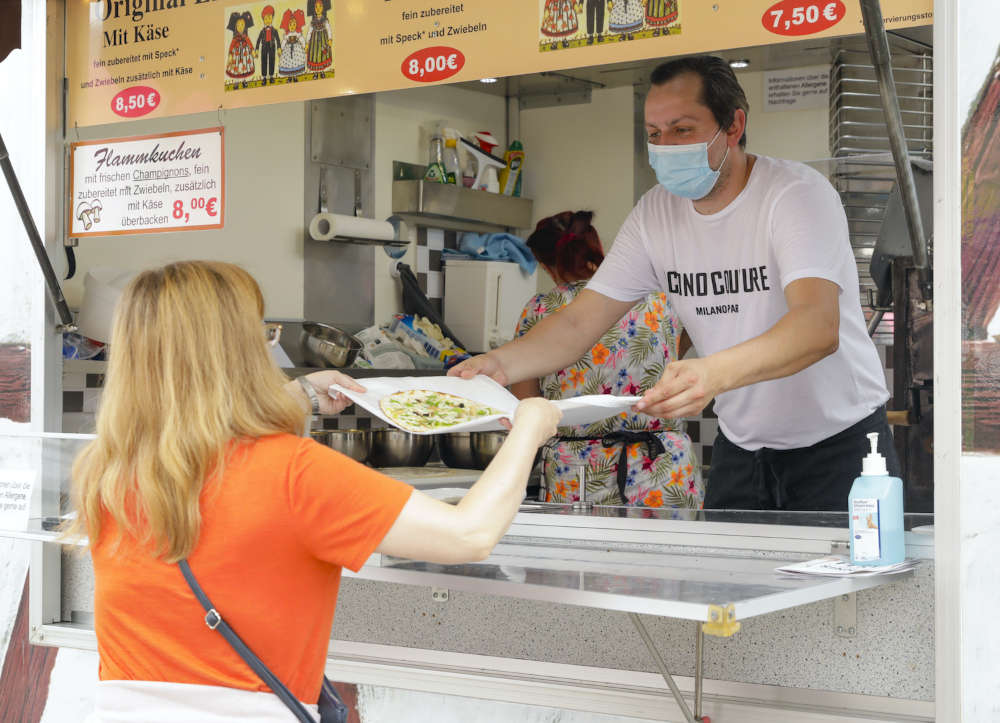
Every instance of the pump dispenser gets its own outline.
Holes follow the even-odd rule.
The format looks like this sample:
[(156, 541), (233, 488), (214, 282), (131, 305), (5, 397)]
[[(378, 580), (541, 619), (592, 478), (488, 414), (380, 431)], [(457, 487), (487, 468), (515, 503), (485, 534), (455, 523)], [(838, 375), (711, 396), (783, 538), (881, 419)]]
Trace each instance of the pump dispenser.
[(878, 433), (871, 433), (867, 435), (872, 450), (863, 458), (862, 469), (862, 475), (867, 476), (888, 476), (885, 458), (879, 453), (877, 448), (878, 440)]
[(459, 163), (458, 142), (462, 135), (457, 130), (450, 128), (443, 128), (442, 132), (444, 143), (443, 163), (445, 171), (445, 182), (451, 184), (458, 184), (462, 176), (461, 169)]
[(878, 433), (867, 434), (872, 450), (863, 458), (861, 475), (854, 482), (849, 495), (848, 506), (850, 522), (850, 542), (851, 562), (856, 565), (876, 566), (900, 563), (905, 559), (905, 547), (903, 525), (903, 487), (901, 478), (889, 476), (885, 459), (878, 451)]

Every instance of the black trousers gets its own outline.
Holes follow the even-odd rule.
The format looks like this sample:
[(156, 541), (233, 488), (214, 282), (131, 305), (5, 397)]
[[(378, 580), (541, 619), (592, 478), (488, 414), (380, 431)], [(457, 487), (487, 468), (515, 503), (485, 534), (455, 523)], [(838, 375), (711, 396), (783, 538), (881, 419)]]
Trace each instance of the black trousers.
[(273, 44), (264, 43), (260, 53), (261, 63), (261, 74), (263, 78), (273, 78), (275, 71), (275, 65), (276, 49)]
[(713, 446), (712, 459), (706, 492), (705, 509), (824, 511), (846, 511), (849, 491), (855, 478), (860, 474), (862, 458), (871, 451), (866, 433), (879, 432), (878, 450), (885, 458), (890, 476), (900, 476), (900, 469), (884, 407), (880, 408), (848, 429), (808, 447), (783, 450), (765, 448), (755, 451), (748, 451), (732, 443), (720, 430)]
[(604, 20), (606, 0), (587, 0), (586, 5), (586, 14), (587, 34), (591, 36), (604, 33)]

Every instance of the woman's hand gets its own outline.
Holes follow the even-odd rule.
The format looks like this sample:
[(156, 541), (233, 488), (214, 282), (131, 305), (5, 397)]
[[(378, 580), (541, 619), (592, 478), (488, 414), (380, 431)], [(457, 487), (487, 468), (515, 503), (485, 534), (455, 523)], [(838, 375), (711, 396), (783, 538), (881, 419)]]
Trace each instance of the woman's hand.
[(515, 412), (512, 433), (524, 432), (529, 434), (535, 448), (540, 446), (556, 434), (558, 423), (562, 416), (562, 412), (555, 404), (541, 397), (531, 397), (523, 400), (519, 403)]
[[(305, 379), (311, 384), (315, 391), (319, 400), (320, 414), (330, 415), (339, 413), (353, 402), (345, 395), (328, 389), (333, 384), (338, 384), (353, 391), (364, 393), (366, 389), (344, 373), (334, 370), (323, 370), (306, 375)], [(293, 396), (307, 407), (311, 409), (310, 401), (298, 381), (293, 379), (286, 387)]]

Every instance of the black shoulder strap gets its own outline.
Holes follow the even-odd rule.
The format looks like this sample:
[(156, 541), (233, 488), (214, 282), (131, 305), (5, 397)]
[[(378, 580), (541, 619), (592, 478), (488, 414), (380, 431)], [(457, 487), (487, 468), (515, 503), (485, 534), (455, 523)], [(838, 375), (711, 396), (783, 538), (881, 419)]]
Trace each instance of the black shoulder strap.
[(301, 723), (316, 723), (316, 719), (274, 674), (266, 666), (225, 621), (215, 608), (199, 584), (186, 560), (182, 560), (177, 563), (184, 577), (192, 591), (206, 612), (205, 623), (210, 629), (218, 631), (237, 653), (272, 691), (292, 712)]

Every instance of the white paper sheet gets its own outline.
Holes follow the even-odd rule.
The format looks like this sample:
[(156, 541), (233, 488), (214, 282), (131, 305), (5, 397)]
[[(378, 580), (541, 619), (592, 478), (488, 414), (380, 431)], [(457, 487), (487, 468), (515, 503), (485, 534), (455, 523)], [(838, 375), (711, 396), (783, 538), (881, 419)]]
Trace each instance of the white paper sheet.
[[(506, 429), (499, 421), (504, 418), (513, 419), (519, 400), (504, 387), (490, 378), (481, 375), (471, 379), (444, 376), (438, 377), (394, 377), (359, 379), (358, 383), (368, 390), (363, 394), (346, 389), (338, 385), (331, 385), (330, 390), (343, 394), (368, 412), (394, 426), (399, 426), (385, 416), (379, 405), (380, 400), (385, 396), (404, 390), (426, 390), (457, 395), (501, 410), (501, 414), (481, 418), (449, 427), (426, 432), (414, 432), (414, 434), (433, 434), (466, 431), (494, 431)], [(562, 426), (589, 424), (627, 411), (642, 397), (634, 396), (588, 395), (553, 402), (563, 411)]]
[(882, 574), (897, 574), (913, 569), (920, 563), (916, 560), (906, 560), (897, 564), (877, 566), (864, 566), (851, 564), (847, 557), (839, 556), (829, 556), (776, 568), (776, 572), (788, 575), (806, 575), (840, 577), (864, 577)]

